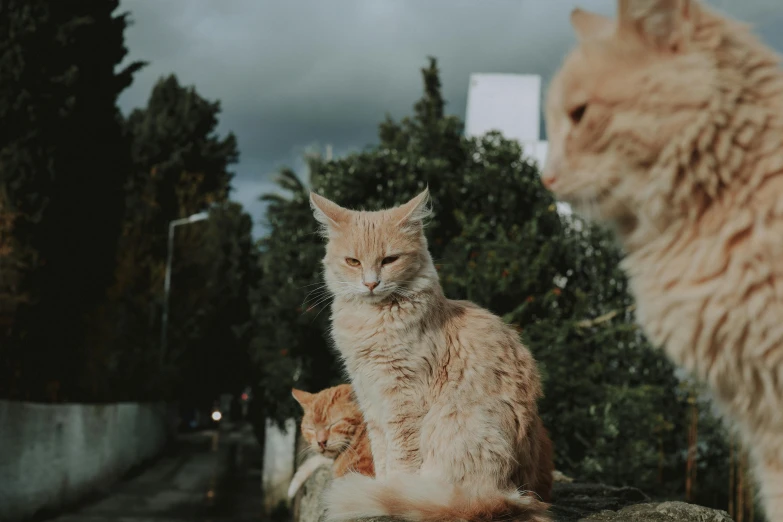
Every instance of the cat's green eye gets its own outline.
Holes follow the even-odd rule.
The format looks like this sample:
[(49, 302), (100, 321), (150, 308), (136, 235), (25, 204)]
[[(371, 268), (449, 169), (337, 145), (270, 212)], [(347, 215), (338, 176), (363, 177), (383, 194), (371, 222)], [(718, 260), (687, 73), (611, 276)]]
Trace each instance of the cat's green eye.
[(385, 257), (382, 261), (382, 265), (387, 265), (393, 263), (399, 259), (399, 256), (387, 256), (389, 257)]
[(357, 267), (361, 265), (360, 261), (354, 258), (346, 258), (345, 260), (348, 265), (352, 267)]

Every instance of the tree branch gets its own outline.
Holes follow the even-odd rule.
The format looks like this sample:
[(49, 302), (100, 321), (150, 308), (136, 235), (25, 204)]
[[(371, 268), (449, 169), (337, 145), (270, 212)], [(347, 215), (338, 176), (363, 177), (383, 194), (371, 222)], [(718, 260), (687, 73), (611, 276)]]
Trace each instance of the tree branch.
[(587, 328), (599, 325), (613, 319), (621, 313), (625, 313), (633, 311), (636, 309), (636, 303), (622, 309), (613, 310), (593, 319), (588, 319), (582, 320), (576, 323), (577, 328)]

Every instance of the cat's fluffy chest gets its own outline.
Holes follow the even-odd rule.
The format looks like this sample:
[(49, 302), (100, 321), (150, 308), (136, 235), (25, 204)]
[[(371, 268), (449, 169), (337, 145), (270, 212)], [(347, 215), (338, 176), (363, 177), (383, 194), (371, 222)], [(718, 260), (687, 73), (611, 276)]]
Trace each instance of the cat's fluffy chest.
[[(377, 307), (360, 303), (340, 304), (333, 309), (333, 338), (353, 378), (358, 400), (363, 404), (369, 403), (391, 409), (403, 402), (418, 410), (427, 407), (419, 400), (428, 395), (429, 379), (434, 362), (436, 341), (425, 325), (426, 312), (413, 305), (389, 305), (385, 307)], [(385, 416), (384, 412), (378, 411), (378, 416)], [(374, 412), (368, 412), (372, 418)]]
[(423, 360), (431, 355), (431, 341), (426, 322), (426, 311), (412, 304), (394, 304), (383, 306), (375, 306), (359, 303), (334, 305), (332, 318), (333, 326), (332, 333), (338, 349), (349, 365), (366, 365), (396, 367), (423, 364)]

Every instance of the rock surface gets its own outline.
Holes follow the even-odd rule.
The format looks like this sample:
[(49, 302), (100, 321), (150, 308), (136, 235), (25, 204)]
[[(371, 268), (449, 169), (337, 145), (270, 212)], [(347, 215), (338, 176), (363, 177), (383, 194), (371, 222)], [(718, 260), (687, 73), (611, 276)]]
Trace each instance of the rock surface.
[(720, 511), (682, 502), (664, 502), (662, 503), (649, 503), (636, 505), (622, 509), (618, 512), (611, 512), (607, 511), (593, 515), (583, 520), (587, 522), (623, 522), (627, 521), (644, 522), (672, 522), (676, 521), (699, 522), (733, 522), (726, 512)]
[[(626, 487), (620, 488), (597, 484), (557, 483), (553, 492), (553, 504), (551, 511), (553, 522), (732, 522), (727, 513), (680, 502), (651, 503), (649, 498), (638, 489)], [(331, 480), (331, 471), (327, 467), (322, 467), (314, 473), (301, 489), (294, 503), (294, 522), (324, 522), (324, 513), (320, 503), (321, 495)], [(384, 518), (364, 519), (362, 522), (402, 522), (398, 519)]]
[(294, 501), (293, 508), (293, 520), (296, 522), (318, 522), (323, 519), (324, 511), (320, 504), (321, 496), (332, 478), (331, 469), (324, 466), (315, 471), (300, 489)]
[(583, 520), (586, 516), (604, 511), (616, 511), (627, 506), (650, 501), (649, 497), (636, 488), (626, 487), (613, 487), (600, 484), (568, 483), (555, 483), (553, 490), (552, 506), (550, 510), (556, 522), (577, 522)]

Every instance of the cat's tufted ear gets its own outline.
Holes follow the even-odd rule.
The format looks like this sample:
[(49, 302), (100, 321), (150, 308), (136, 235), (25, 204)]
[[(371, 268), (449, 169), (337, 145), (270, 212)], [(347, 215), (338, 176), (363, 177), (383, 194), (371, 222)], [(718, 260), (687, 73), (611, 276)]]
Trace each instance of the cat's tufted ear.
[(310, 203), (315, 218), (321, 225), (322, 236), (328, 237), (329, 232), (340, 228), (341, 225), (347, 221), (350, 211), (323, 197), (311, 191), (310, 196)]
[(685, 47), (690, 39), (694, 25), (694, 19), (697, 13), (697, 4), (692, 0), (618, 0), (618, 16), (620, 33), (631, 34), (640, 37), (642, 41), (660, 51), (679, 52)]
[(395, 221), (398, 227), (412, 231), (421, 231), (424, 225), (425, 220), (431, 215), (432, 211), (430, 204), (428, 187), (408, 202), (392, 210)]
[(294, 388), (292, 390), (292, 394), (295, 400), (303, 407), (305, 407), (311, 403), (313, 399), (313, 394)]
[(352, 397), (353, 391), (353, 387), (349, 384), (342, 384), (334, 387), (335, 397), (343, 397), (348, 398)]
[(611, 18), (579, 8), (575, 8), (571, 13), (570, 20), (578, 39), (582, 41), (598, 37), (609, 34), (616, 28), (616, 22)]

